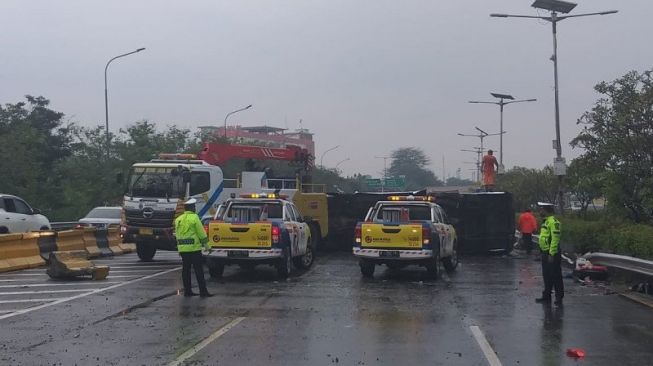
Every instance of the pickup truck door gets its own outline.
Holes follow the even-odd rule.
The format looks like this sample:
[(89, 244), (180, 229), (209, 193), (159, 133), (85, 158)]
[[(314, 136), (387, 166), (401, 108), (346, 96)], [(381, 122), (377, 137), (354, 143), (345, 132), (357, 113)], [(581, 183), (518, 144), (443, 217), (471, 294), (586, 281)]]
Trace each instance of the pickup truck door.
[(284, 224), (288, 232), (290, 241), (291, 253), (294, 256), (300, 255), (299, 240), (299, 229), (297, 221), (291, 206), (287, 203), (283, 208), (283, 216)]
[(290, 204), (295, 215), (298, 229), (298, 238), (299, 236), (298, 243), (299, 249), (298, 253), (304, 254), (307, 252), (307, 248), (309, 243), (310, 229), (309, 225), (305, 222), (296, 206), (294, 204)]
[(444, 220), (441, 212), (438, 207), (432, 207), (432, 213), (433, 225), (439, 237), (440, 245), (440, 255), (443, 256), (448, 252), (449, 242), (446, 225), (444, 224)]
[(448, 217), (442, 208), (438, 207), (437, 209), (440, 211), (440, 215), (442, 219), (443, 228), (445, 232), (446, 244), (443, 249), (444, 249), (443, 255), (450, 255), (453, 251), (454, 234), (455, 232), (453, 228), (449, 223)]

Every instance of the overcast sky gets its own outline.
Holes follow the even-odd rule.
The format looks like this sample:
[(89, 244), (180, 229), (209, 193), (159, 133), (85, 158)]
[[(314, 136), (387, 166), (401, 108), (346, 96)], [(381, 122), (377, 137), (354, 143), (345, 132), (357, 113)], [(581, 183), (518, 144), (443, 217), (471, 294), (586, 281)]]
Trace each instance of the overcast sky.
[[(173, 124), (194, 129), (201, 125), (222, 125), (226, 113), (251, 103), (255, 107), (230, 118), (230, 124), (279, 126), (295, 129), (300, 119), (315, 135), (317, 155), (338, 144), (340, 148), (324, 155), (324, 165), (332, 167), (342, 159), (351, 158), (339, 167), (347, 174), (359, 172), (377, 175), (383, 170), (383, 161), (373, 156), (389, 155), (396, 148), (410, 146), (422, 147), (432, 160), (432, 169), (441, 177), (443, 156), (448, 176), (461, 167), (463, 177), (469, 178), (475, 155), (458, 150), (478, 146), (478, 138), (458, 137), (457, 133), (473, 133), (475, 125), (489, 132), (499, 132), (498, 106), (466, 104), (470, 99), (491, 100), (490, 91), (513, 94), (517, 98), (537, 98), (539, 102), (509, 105), (505, 112), (504, 162), (507, 168), (517, 165), (538, 168), (551, 163), (555, 154), (550, 141), (555, 138), (553, 99), (552, 37), (549, 23), (528, 19), (489, 18), (491, 12), (537, 15), (531, 0), (456, 1), (414, 0), (362, 0), (102, 1), (80, 0), (53, 1), (1, 0), (0, 5), (0, 104), (19, 102), (25, 94), (40, 95), (52, 100), (52, 107), (84, 126), (104, 125), (103, 70), (108, 58), (144, 46), (147, 50), (112, 63), (109, 72), (110, 127), (112, 131), (144, 118), (163, 126)], [(601, 80), (612, 80), (629, 71), (652, 69), (653, 2), (649, 0), (582, 0), (573, 13), (618, 9), (617, 15), (566, 20), (559, 25), (559, 51), (563, 153), (568, 160), (577, 155), (567, 144), (580, 131), (575, 121), (598, 98), (592, 87)], [(499, 137), (487, 137), (485, 145), (498, 150)]]

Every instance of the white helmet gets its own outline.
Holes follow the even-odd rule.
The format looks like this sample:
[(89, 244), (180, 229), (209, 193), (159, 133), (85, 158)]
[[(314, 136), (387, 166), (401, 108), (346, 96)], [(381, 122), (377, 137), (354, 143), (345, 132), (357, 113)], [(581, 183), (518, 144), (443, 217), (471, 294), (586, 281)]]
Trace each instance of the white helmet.
[(193, 205), (197, 203), (197, 200), (195, 198), (191, 198), (185, 202), (184, 205)]

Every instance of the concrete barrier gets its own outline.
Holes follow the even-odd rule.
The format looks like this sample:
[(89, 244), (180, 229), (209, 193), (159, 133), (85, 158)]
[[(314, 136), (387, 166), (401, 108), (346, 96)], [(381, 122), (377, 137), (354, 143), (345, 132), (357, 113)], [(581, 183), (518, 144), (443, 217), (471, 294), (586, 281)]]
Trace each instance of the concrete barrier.
[(49, 253), (56, 251), (56, 232), (52, 231), (41, 231), (39, 237), (37, 241), (40, 252), (41, 257), (47, 262), (49, 259)]
[(123, 254), (123, 250), (121, 249), (120, 244), (122, 242), (122, 238), (120, 237), (120, 233), (119, 228), (114, 227), (110, 227), (107, 231), (107, 235), (108, 245), (109, 249), (113, 252), (114, 255), (119, 255)]
[(57, 251), (68, 251), (81, 250), (85, 251), (86, 249), (83, 236), (83, 231), (79, 230), (67, 230), (58, 232), (56, 241), (57, 243)]
[(122, 243), (122, 242), (119, 244), (120, 250), (121, 248), (124, 254), (134, 252), (136, 251), (136, 244), (134, 243)]
[(109, 272), (109, 266), (97, 266), (88, 260), (86, 250), (79, 250), (77, 251), (59, 251), (50, 253), (50, 265), (46, 272), (51, 278), (70, 278), (78, 276), (91, 275), (94, 280), (101, 280), (106, 278)]
[(4, 272), (28, 268), (32, 268), (44, 265), (45, 261), (40, 255), (39, 247), (37, 242), (39, 235), (38, 233), (26, 233), (22, 234), (6, 234), (0, 235), (0, 272)]
[(89, 258), (95, 258), (100, 257), (102, 253), (97, 243), (96, 236), (96, 228), (82, 228), (83, 234), (83, 239), (86, 250)]
[(107, 229), (98, 229), (95, 233), (95, 237), (97, 244), (98, 247), (101, 253), (101, 256), (105, 257), (106, 256), (113, 256), (113, 252), (109, 249), (108, 236), (108, 234)]

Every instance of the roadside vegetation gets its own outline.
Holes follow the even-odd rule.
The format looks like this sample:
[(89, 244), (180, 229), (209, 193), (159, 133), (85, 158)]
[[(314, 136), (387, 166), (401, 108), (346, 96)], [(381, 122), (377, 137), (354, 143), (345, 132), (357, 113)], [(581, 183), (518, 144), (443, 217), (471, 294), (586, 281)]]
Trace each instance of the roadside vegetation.
[[(583, 127), (579, 135), (570, 142), (573, 149), (581, 149), (582, 154), (570, 163), (565, 180), (566, 191), (577, 201), (577, 210), (569, 210), (563, 218), (563, 244), (569, 249), (580, 253), (598, 250), (653, 259), (653, 70), (640, 73), (633, 71), (612, 82), (602, 82), (594, 87), (599, 97), (592, 109), (581, 116), (576, 122)], [(521, 211), (538, 201), (555, 202), (557, 181), (550, 166), (540, 170), (516, 167), (498, 179), (499, 188), (513, 193), (515, 198), (515, 208)], [(602, 198), (607, 204), (598, 211), (593, 207), (592, 201)]]

